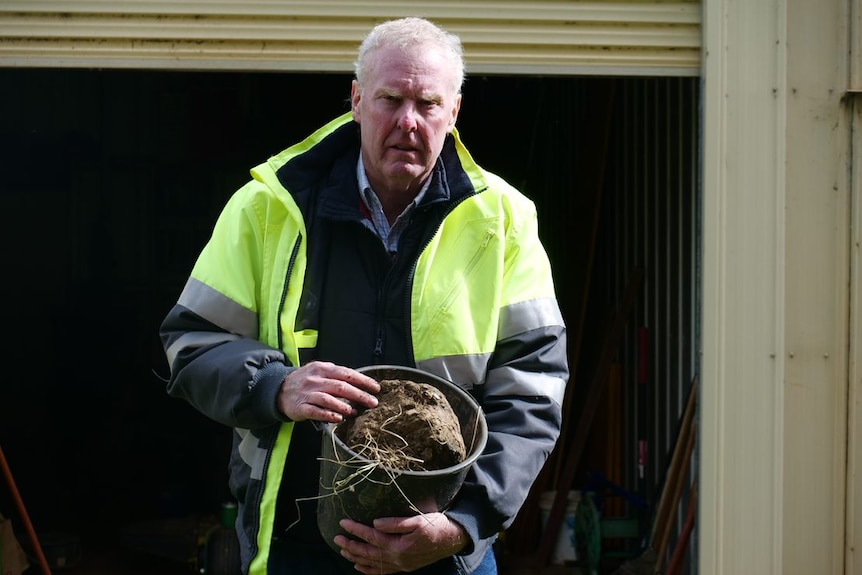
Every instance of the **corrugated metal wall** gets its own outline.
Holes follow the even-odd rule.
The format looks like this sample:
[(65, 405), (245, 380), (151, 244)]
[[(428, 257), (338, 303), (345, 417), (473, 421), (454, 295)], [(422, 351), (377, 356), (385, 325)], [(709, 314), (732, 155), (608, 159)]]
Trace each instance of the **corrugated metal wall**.
[[(593, 297), (599, 308), (613, 309), (638, 269), (643, 269), (643, 281), (627, 321), (619, 350), (621, 427), (624, 487), (649, 501), (655, 511), (692, 383), (698, 371), (700, 220), (699, 179), (699, 85), (696, 80), (681, 78), (620, 80), (617, 87), (615, 113), (601, 219)], [(677, 514), (686, 511), (685, 495)]]
[[(537, 202), (543, 236), (555, 267), (555, 281), (570, 334), (570, 363), (573, 373), (566, 401), (567, 418), (544, 488), (596, 490), (604, 517), (637, 521), (641, 537), (650, 535), (693, 380), (699, 372), (700, 264), (701, 253), (700, 130), (700, 82), (698, 78), (586, 78), (573, 82), (541, 81), (542, 95), (530, 121), (536, 136), (525, 147), (532, 152), (523, 161), (530, 168), (524, 181), (513, 182)], [(673, 549), (688, 508), (689, 487), (697, 464), (690, 460), (679, 502), (673, 508), (666, 550)], [(530, 552), (531, 519), (525, 515), (510, 535), (516, 553)], [(603, 553), (637, 553), (644, 540), (632, 538), (607, 543)], [(635, 293), (618, 336), (614, 321), (630, 290)], [(600, 389), (601, 399), (590, 402), (593, 389)], [(623, 498), (605, 480), (628, 492)], [(578, 466), (573, 479), (568, 476), (569, 464)]]
[(204, 0), (5, 0), (0, 3), (0, 66), (134, 68), (235, 70), (351, 71), (356, 47), (372, 24), (390, 18), (411, 15), (427, 16), (462, 36), (467, 50), (470, 73), (698, 75), (700, 61), (700, 3), (696, 0), (652, 2), (589, 2), (549, 0), (535, 2), (480, 0), (411, 3), (397, 0), (354, 1), (348, 0), (297, 1), (293, 0), (208, 1)]

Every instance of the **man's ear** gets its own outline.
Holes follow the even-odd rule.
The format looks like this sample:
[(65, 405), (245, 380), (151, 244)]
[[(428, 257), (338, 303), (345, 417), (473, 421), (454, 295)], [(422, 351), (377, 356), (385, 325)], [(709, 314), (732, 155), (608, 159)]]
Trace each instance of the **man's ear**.
[(359, 86), (358, 81), (354, 79), (351, 85), (351, 98), (350, 96), (351, 110), (354, 121), (360, 122), (359, 102), (361, 99), (361, 90)]
[(455, 126), (460, 109), (461, 102), (462, 98), (462, 94), (459, 92), (456, 97), (448, 126), (448, 132), (452, 132)]

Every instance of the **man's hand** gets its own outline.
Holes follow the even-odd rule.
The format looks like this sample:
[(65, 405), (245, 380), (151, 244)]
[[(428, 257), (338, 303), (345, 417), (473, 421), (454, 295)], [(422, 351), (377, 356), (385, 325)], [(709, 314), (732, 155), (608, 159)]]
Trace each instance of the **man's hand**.
[(277, 400), (279, 409), (288, 417), (294, 421), (315, 420), (331, 423), (337, 423), (356, 413), (356, 407), (373, 408), (378, 404), (373, 394), (380, 392), (380, 385), (376, 380), (352, 369), (327, 362), (311, 362), (291, 372), (282, 383)]
[(336, 536), (334, 541), (341, 549), (341, 555), (354, 563), (360, 573), (379, 575), (413, 571), (459, 552), (465, 547), (468, 541), (468, 536), (462, 527), (442, 513), (428, 513), (411, 517), (376, 518), (372, 527), (345, 518), (340, 523), (341, 527), (356, 539), (340, 535)]

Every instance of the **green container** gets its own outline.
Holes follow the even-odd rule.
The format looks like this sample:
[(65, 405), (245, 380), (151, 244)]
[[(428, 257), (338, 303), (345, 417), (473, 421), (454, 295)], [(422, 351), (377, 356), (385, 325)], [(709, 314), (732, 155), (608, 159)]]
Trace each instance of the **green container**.
[(236, 522), (238, 511), (237, 503), (231, 501), (222, 503), (220, 509), (220, 513), (219, 524), (225, 527), (234, 528)]

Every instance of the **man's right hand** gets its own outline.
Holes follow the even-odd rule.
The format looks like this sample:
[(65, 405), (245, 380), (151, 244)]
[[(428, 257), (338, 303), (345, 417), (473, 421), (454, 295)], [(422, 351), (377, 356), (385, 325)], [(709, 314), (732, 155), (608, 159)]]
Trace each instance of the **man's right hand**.
[(278, 408), (293, 421), (315, 420), (330, 423), (340, 423), (344, 418), (355, 414), (358, 408), (374, 408), (378, 402), (374, 395), (380, 391), (380, 385), (376, 380), (353, 369), (327, 362), (315, 361), (293, 370), (282, 383), (277, 400)]

